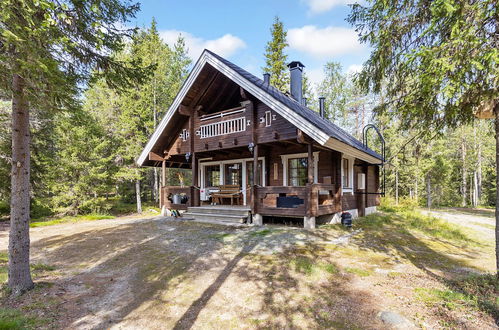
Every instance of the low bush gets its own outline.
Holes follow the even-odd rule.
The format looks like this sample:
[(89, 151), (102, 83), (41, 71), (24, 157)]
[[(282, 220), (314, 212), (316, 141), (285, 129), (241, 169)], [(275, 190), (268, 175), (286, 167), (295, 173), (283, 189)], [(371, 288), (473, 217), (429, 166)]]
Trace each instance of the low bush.
[(4, 201), (0, 201), (0, 216), (4, 215), (8, 215), (10, 212), (10, 206), (8, 202)]

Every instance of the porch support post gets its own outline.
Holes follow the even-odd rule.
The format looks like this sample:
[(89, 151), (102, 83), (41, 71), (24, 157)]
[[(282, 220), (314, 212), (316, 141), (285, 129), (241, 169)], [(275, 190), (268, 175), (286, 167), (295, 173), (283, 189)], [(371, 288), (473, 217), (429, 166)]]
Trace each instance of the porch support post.
[(257, 184), (259, 175), (258, 166), (258, 161), (259, 149), (258, 144), (255, 144), (253, 152), (253, 180), (252, 191), (251, 196), (252, 196), (251, 200), (252, 220), (252, 224), (259, 226), (263, 225), (263, 220), (262, 216), (258, 212), (258, 200), (257, 196), (258, 190), (258, 186)]
[(163, 188), (166, 184), (166, 161), (167, 160), (163, 159), (162, 164), (162, 173), (160, 187), (160, 208), (162, 208), (164, 204), (163, 197)]
[(314, 180), (314, 171), (313, 150), (313, 146), (312, 142), (308, 142), (308, 158), (307, 162), (308, 176), (307, 192), (306, 205), (306, 213), (304, 217), (304, 229), (315, 229), (316, 221), (315, 203), (317, 203), (317, 193), (316, 195), (313, 188)]
[(313, 184), (314, 182), (314, 170), (313, 151), (313, 146), (312, 142), (309, 142), (308, 145), (308, 182), (309, 184)]
[(192, 197), (191, 205), (194, 206), (199, 206), (199, 200), (198, 196), (199, 192), (198, 177), (198, 168), (197, 164), (198, 164), (196, 157), (196, 153), (193, 152), (191, 155), (192, 163), (192, 180), (191, 199)]

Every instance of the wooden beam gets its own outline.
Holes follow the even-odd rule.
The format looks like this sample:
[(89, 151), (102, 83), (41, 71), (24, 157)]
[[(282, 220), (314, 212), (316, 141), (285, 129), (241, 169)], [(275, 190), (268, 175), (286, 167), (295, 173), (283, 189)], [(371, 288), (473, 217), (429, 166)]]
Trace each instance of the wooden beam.
[(185, 116), (191, 116), (193, 112), (193, 109), (190, 107), (180, 104), (178, 109), (178, 113)]
[(166, 186), (166, 160), (163, 160), (162, 163), (162, 179), (161, 186)]
[(298, 129), (297, 130), (297, 141), (302, 144), (306, 143), (306, 139), (305, 135), (302, 130)]
[(156, 161), (163, 161), (164, 159), (164, 157), (163, 157), (158, 154), (154, 152), (149, 152), (149, 160)]
[(240, 95), (243, 101), (244, 100), (248, 100), (248, 97), (245, 90), (241, 87), (240, 88)]
[(310, 143), (308, 145), (308, 182), (309, 184), (313, 184), (314, 182), (314, 172), (313, 149), (313, 145), (314, 144)]
[(199, 92), (195, 98), (191, 101), (190, 106), (195, 107), (199, 104), (200, 101), (204, 96), (215, 80), (219, 77), (220, 73), (218, 70), (211, 78), (208, 82)]

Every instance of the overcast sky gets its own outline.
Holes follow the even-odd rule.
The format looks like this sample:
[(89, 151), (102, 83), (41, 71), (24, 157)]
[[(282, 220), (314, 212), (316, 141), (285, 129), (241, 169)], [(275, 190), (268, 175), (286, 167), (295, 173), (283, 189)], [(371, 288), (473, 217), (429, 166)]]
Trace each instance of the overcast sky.
[(356, 33), (346, 21), (350, 8), (347, 4), (356, 0), (224, 0), (177, 0), (173, 1), (143, 0), (141, 4), (141, 11), (131, 23), (140, 27), (149, 25), (153, 16), (156, 18), (160, 34), (167, 43), (173, 43), (180, 33), (185, 37), (190, 55), (195, 61), (205, 47), (260, 77), (264, 63), (263, 55), (266, 43), (270, 38), (270, 28), (275, 16), (279, 16), (288, 31), (288, 50), (289, 60), (300, 60), (305, 66), (308, 75), (315, 84), (322, 79), (322, 72), (324, 64), (329, 61), (336, 61), (341, 63), (345, 72), (358, 70), (369, 54), (368, 47), (359, 43)]

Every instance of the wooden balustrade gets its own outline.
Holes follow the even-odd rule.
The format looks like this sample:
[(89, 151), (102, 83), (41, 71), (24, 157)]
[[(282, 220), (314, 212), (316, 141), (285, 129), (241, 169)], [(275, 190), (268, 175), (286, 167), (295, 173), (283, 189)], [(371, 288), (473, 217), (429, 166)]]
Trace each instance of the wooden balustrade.
[(318, 216), (335, 213), (341, 211), (341, 196), (339, 192), (334, 184), (314, 184), (310, 186), (311, 209), (309, 212), (311, 216)]
[[(253, 213), (258, 213), (263, 215), (286, 216), (295, 216), (299, 217), (305, 215), (306, 211), (307, 191), (307, 187), (272, 186), (265, 187), (256, 187), (256, 199), (257, 201), (255, 206), (256, 210), (253, 210)], [(290, 198), (287, 202), (287, 207), (282, 205), (286, 200), (281, 200), (281, 204), (278, 200), (279, 197), (286, 197)]]
[[(341, 211), (341, 197), (334, 184), (314, 184), (300, 187), (280, 186), (256, 187), (256, 201), (253, 212), (266, 215), (297, 217), (308, 216), (318, 216), (335, 213)], [(290, 199), (284, 201), (284, 205), (278, 201), (278, 197), (289, 197)]]
[[(192, 186), (185, 187), (175, 186), (162, 186), (161, 189), (161, 197), (160, 206), (165, 206), (169, 209), (182, 210), (186, 210), (188, 206), (192, 206), (195, 199), (199, 200), (199, 190)], [(187, 203), (173, 204), (173, 195), (177, 194), (183, 196), (187, 196)]]

